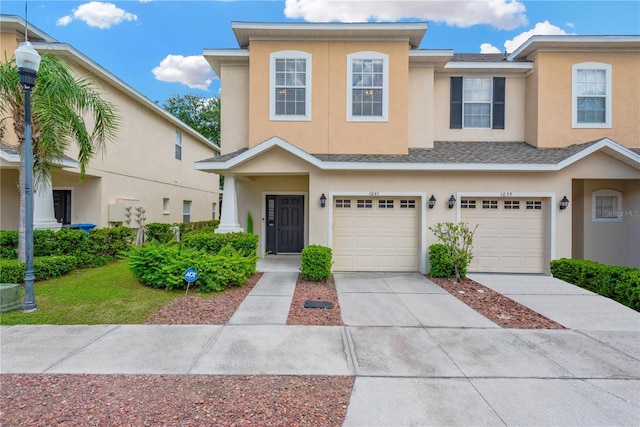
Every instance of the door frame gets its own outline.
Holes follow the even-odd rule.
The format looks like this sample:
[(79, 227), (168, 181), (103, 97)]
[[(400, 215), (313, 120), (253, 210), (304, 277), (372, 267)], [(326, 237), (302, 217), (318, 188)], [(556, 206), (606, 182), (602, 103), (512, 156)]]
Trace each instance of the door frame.
[(308, 222), (309, 214), (309, 200), (308, 191), (262, 191), (261, 200), (261, 229), (260, 254), (266, 254), (266, 236), (267, 238), (266, 229), (266, 199), (267, 195), (271, 196), (292, 195), (299, 195), (304, 197), (303, 207), (304, 205), (303, 224), (303, 247), (308, 246), (309, 220)]
[(53, 185), (51, 190), (52, 194), (52, 198), (53, 196), (53, 191), (69, 191), (70, 193), (70, 213), (69, 211), (70, 219), (70, 223), (74, 223), (73, 219), (75, 218), (75, 191), (73, 187), (53, 187)]

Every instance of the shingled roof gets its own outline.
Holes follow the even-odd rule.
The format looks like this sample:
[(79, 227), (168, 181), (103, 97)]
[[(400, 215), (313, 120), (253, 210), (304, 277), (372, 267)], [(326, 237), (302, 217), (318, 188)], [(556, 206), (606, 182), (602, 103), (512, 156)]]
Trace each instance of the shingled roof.
[[(413, 148), (405, 155), (347, 154), (310, 154), (322, 162), (369, 163), (392, 163), (475, 164), (556, 164), (587, 148), (596, 142), (590, 142), (571, 146), (564, 148), (552, 148), (542, 149), (534, 147), (524, 142), (492, 142), (436, 141), (433, 149), (423, 148)], [(220, 163), (228, 161), (247, 151), (247, 147), (234, 152), (200, 161), (205, 162)]]

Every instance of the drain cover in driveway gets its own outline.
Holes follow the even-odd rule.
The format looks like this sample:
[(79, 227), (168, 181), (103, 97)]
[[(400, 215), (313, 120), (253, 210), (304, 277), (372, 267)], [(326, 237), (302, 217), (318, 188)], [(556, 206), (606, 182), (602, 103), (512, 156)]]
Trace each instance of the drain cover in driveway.
[(332, 309), (333, 307), (333, 303), (329, 301), (324, 301), (307, 300), (304, 304), (304, 308), (315, 308)]

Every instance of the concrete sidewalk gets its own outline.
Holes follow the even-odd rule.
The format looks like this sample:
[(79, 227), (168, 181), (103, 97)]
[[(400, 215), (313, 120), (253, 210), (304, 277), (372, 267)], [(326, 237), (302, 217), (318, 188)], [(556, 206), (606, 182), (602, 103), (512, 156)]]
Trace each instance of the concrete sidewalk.
[[(461, 425), (640, 425), (640, 328), (631, 326), (640, 321), (640, 313), (614, 310), (610, 317), (621, 319), (620, 323), (592, 324), (590, 329), (542, 330), (517, 330), (500, 328), (419, 274), (381, 273), (338, 273), (334, 274), (345, 327), (287, 326), (285, 308), (293, 295), (296, 274), (290, 267), (267, 271), (227, 325), (150, 326), (144, 325), (13, 326), (0, 328), (0, 373), (178, 374), (183, 375), (346, 375), (356, 378), (344, 426)], [(596, 295), (590, 306), (607, 307)], [(551, 285), (540, 279), (537, 291)], [(569, 290), (561, 295), (571, 298)], [(578, 291), (573, 298), (584, 297)]]

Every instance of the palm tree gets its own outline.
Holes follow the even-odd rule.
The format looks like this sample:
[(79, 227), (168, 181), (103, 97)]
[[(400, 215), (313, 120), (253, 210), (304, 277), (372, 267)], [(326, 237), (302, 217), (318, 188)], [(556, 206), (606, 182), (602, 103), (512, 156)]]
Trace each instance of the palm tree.
[[(44, 53), (31, 99), (32, 111), (32, 132), (35, 185), (45, 182), (50, 182), (53, 171), (62, 160), (65, 152), (73, 142), (77, 145), (81, 181), (91, 159), (99, 152), (103, 152), (107, 142), (115, 139), (120, 120), (116, 107), (108, 101), (103, 100), (92, 82), (86, 79), (74, 77), (70, 68), (62, 59), (50, 53)], [(11, 123), (21, 149), (21, 159), (24, 159), (24, 100), (15, 59), (0, 63), (0, 104), (2, 136), (7, 134), (6, 126)], [(24, 160), (22, 160), (19, 179), (20, 191), (19, 259), (24, 260), (25, 253), (24, 194)], [(93, 123), (92, 130), (86, 123)]]

